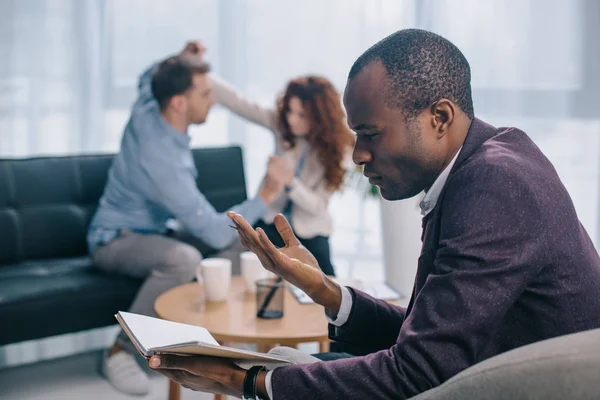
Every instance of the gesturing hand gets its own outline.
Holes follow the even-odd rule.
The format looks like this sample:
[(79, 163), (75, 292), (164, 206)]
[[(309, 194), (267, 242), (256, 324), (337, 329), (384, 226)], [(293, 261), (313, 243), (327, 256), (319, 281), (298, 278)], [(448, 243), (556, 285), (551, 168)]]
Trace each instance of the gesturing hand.
[(202, 42), (198, 41), (188, 41), (183, 49), (180, 54), (180, 57), (189, 62), (196, 65), (201, 65), (204, 61), (204, 53), (206, 52), (206, 48)]
[(280, 214), (275, 217), (275, 225), (285, 244), (283, 248), (276, 248), (261, 228), (254, 230), (242, 216), (230, 211), (228, 215), (234, 223), (244, 247), (256, 254), (265, 268), (301, 289), (317, 303), (326, 307), (332, 315), (337, 315), (341, 302), (341, 290), (339, 286), (325, 275), (321, 271), (315, 258), (299, 241), (285, 217)]

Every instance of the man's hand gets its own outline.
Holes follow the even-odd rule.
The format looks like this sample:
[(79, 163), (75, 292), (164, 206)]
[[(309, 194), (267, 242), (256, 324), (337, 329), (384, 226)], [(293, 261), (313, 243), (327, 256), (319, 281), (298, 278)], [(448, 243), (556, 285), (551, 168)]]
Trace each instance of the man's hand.
[(184, 48), (180, 53), (179, 57), (194, 65), (201, 65), (204, 61), (204, 53), (206, 52), (206, 48), (202, 42), (198, 41), (190, 41), (186, 43)]
[(292, 167), (289, 162), (280, 156), (272, 155), (269, 160), (267, 170), (267, 174), (270, 174), (280, 181), (287, 185), (291, 184), (295, 175), (295, 173)]
[(337, 315), (341, 304), (341, 288), (321, 271), (315, 258), (300, 242), (294, 234), (290, 225), (283, 215), (277, 215), (274, 221), (277, 229), (285, 244), (281, 249), (276, 248), (261, 228), (254, 230), (242, 216), (233, 212), (228, 212), (228, 216), (232, 219), (240, 236), (243, 246), (257, 255), (265, 268), (281, 277), (301, 289), (317, 303), (323, 305), (330, 315)]
[(241, 398), (243, 393), (243, 384), (246, 371), (228, 360), (224, 359), (205, 356), (187, 356), (161, 355), (151, 357), (149, 361), (149, 366), (185, 388), (197, 391), (219, 394), (223, 394)]
[[(280, 196), (284, 189), (285, 185), (290, 183), (293, 178), (293, 172), (286, 161), (280, 157), (276, 156), (272, 156), (269, 161), (266, 173), (261, 187), (259, 191), (259, 195), (267, 204), (271, 204)], [(289, 175), (291, 170), (291, 178)]]
[(267, 174), (264, 178), (261, 186), (259, 190), (258, 196), (262, 198), (264, 202), (268, 205), (272, 204), (276, 199), (280, 196), (284, 189), (284, 183), (272, 177)]

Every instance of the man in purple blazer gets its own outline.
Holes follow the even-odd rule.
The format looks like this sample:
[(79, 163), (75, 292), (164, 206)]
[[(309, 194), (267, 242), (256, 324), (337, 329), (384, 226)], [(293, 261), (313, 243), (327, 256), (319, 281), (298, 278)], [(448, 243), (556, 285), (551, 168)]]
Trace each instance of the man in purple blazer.
[[(426, 191), (421, 207), (423, 218), (423, 244), (411, 300), (407, 308), (397, 307), (375, 299), (355, 289), (338, 286), (319, 271), (312, 256), (298, 242), (282, 215), (275, 222), (287, 246), (277, 250), (260, 230), (254, 231), (240, 215), (230, 214), (246, 247), (258, 254), (264, 266), (300, 288), (325, 308), (331, 322), (331, 339), (353, 346), (363, 355), (340, 360), (288, 366), (267, 372), (254, 369), (247, 373), (228, 362), (200, 357), (153, 357), (149, 365), (189, 387), (248, 398), (295, 399), (406, 399), (437, 386), (461, 371), (494, 355), (547, 338), (600, 327), (600, 260), (592, 242), (579, 221), (572, 202), (551, 163), (525, 133), (515, 128), (495, 128), (474, 117), (468, 61), (454, 45), (438, 35), (420, 30), (405, 30), (394, 33), (369, 49), (352, 65), (344, 97), (350, 127), (358, 134), (353, 157), (387, 200), (402, 200)], [(244, 393), (244, 379), (249, 386)]]

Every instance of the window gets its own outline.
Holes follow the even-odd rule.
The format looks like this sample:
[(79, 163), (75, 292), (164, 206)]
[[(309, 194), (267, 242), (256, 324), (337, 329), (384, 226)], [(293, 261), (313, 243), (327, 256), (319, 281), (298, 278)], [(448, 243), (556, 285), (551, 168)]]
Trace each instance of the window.
[[(136, 93), (137, 76), (153, 62), (180, 50), (187, 39), (202, 39), (208, 47), (207, 57), (216, 71), (249, 97), (271, 106), (289, 79), (300, 74), (315, 73), (329, 77), (342, 93), (348, 71), (355, 58), (373, 43), (398, 29), (416, 27), (432, 30), (453, 40), (471, 62), (476, 114), (494, 125), (512, 125), (524, 129), (550, 158), (571, 194), (580, 217), (594, 240), (598, 244), (598, 169), (600, 117), (596, 96), (600, 91), (600, 46), (596, 45), (600, 32), (600, 3), (593, 0), (486, 0), (302, 0), (227, 0), (5, 0), (0, 3), (0, 57), (0, 152), (2, 156), (116, 151)], [(381, 250), (379, 203), (348, 189), (333, 198), (330, 207), (336, 224), (331, 246), (338, 269), (342, 275), (352, 270), (359, 275), (381, 276)], [(205, 125), (191, 129), (194, 146), (238, 144), (244, 146), (249, 193), (254, 193), (261, 181), (267, 159), (273, 150), (271, 133), (244, 122), (224, 110), (215, 107)]]

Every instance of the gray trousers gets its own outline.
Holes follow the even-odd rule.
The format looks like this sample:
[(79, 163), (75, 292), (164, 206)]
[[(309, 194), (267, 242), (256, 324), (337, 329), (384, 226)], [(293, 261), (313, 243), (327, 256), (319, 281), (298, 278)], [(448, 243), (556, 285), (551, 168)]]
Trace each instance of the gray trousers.
[[(146, 278), (137, 294), (129, 310), (130, 312), (155, 317), (154, 302), (162, 293), (182, 284), (192, 281), (195, 276), (196, 268), (203, 258), (201, 253), (193, 246), (178, 239), (155, 234), (138, 234), (123, 228), (119, 237), (106, 245), (98, 247), (92, 255), (93, 261), (97, 267), (107, 273), (125, 275), (137, 278)], [(224, 257), (232, 260), (232, 272), (239, 271), (239, 255), (243, 250), (240, 243), (237, 242), (229, 248), (216, 255), (216, 257)], [(125, 350), (131, 353), (135, 353), (136, 349), (122, 330), (118, 335), (116, 343)]]

